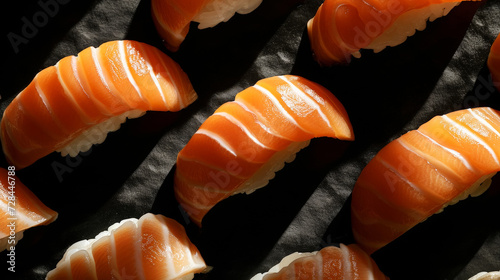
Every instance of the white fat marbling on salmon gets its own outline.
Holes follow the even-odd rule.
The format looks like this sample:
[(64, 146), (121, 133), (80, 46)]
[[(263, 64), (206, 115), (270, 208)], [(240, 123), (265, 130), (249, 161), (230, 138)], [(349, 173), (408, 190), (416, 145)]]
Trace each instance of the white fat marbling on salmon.
[(250, 132), (246, 126), (233, 116), (225, 112), (216, 112), (218, 113), (214, 113), (214, 115), (220, 116), (225, 118), (232, 123), (240, 128), (247, 136), (249, 138), (256, 144), (261, 147), (265, 149), (272, 150), (271, 148), (265, 145), (261, 142), (254, 136), (252, 132)]
[(476, 135), (471, 132), (467, 129), (463, 128), (463, 126), (462, 126), (451, 119), (447, 116), (445, 115), (441, 117), (443, 118), (442, 119), (460, 131), (466, 134), (489, 152), (492, 157), (497, 165), (500, 165), (499, 159), (498, 158), (496, 154), (490, 146)]
[(56, 125), (60, 131), (62, 131), (66, 132), (67, 130), (63, 126), (59, 120), (54, 114), (53, 110), (44, 92), (40, 87), (39, 83), (39, 79), (35, 79), (35, 86), (37, 93), (42, 101), (46, 109), (52, 118), (54, 125)]
[(376, 157), (373, 159), (379, 161), (382, 165), (410, 187), (417, 192), (421, 194), (423, 194), (422, 189), (414, 184), (414, 183), (410, 181), (393, 166), (385, 161), (379, 157)]
[[(173, 79), (172, 75), (164, 61), (165, 60), (161, 59), (161, 54), (159, 50), (157, 49), (152, 50), (154, 51), (163, 68), (165, 72), (168, 76), (170, 81), (175, 81), (175, 79)], [(184, 108), (187, 106), (186, 105), (182, 99), (182, 98), (180, 94), (181, 90), (178, 87), (177, 83), (173, 82), (172, 83), (173, 87), (175, 88), (175, 92), (177, 96), (177, 101), (179, 102), (180, 106), (180, 108)]]
[(236, 157), (237, 155), (234, 148), (218, 134), (212, 132), (205, 129), (200, 129), (194, 134), (201, 134), (206, 136), (214, 140), (223, 148)]
[(138, 85), (137, 84), (130, 71), (130, 69), (126, 60), (126, 53), (124, 43), (122, 40), (118, 41), (118, 47), (120, 59), (120, 63), (121, 62), (127, 78), (128, 80), (132, 85), (141, 99), (146, 102)]
[[(256, 118), (255, 121), (263, 130), (276, 137), (290, 141), (290, 139), (280, 134), (273, 130), (269, 127), (264, 124)], [(231, 101), (237, 104), (243, 109), (253, 115), (258, 115), (260, 119), (264, 119), (263, 118), (257, 111), (253, 110), (252, 110), (243, 102), (239, 100), (234, 100), (236, 101)]]
[(313, 134), (312, 133), (305, 129), (297, 123), (297, 122), (283, 107), (280, 103), (279, 101), (270, 91), (259, 85), (254, 85), (253, 87), (265, 95), (273, 104), (279, 110), (282, 115), (294, 125), (304, 131), (308, 133)]
[(433, 144), (441, 148), (452, 155), (453, 157), (458, 159), (466, 168), (472, 172), (476, 172), (476, 169), (471, 165), (469, 161), (458, 152), (443, 145), (439, 143), (435, 140), (427, 135), (423, 132), (419, 130), (415, 131), (428, 140)]
[(321, 117), (324, 122), (331, 128), (332, 126), (329, 120), (324, 113), (321, 108), (317, 101), (300, 89), (295, 85), (289, 81), (286, 77), (282, 76), (279, 76), (279, 78), (286, 82), (289, 86), (290, 89), (306, 103), (306, 106), (300, 106), (297, 108), (294, 106), (297, 104), (288, 104), (286, 99), (284, 97), (288, 97), (290, 95), (283, 95), (283, 98), (284, 102), (287, 103), (292, 110), (297, 113), (297, 109), (304, 111), (304, 107), (308, 107), (317, 112)]
[(477, 120), (483, 125), (488, 128), (488, 129), (499, 137), (500, 137), (500, 132), (498, 131), (489, 123), (482, 117), (474, 111), (470, 109), (468, 109), (468, 110), (473, 117)]
[[(66, 251), (63, 257), (57, 264), (56, 268), (48, 273), (46, 279), (52, 279), (53, 275), (58, 275), (58, 271), (65, 270), (71, 275), (72, 256), (79, 254), (87, 256), (90, 261), (92, 271), (91, 273), (95, 274), (95, 268), (96, 264), (93, 255), (93, 248), (97, 242), (103, 242), (108, 243), (111, 250), (107, 263), (111, 266), (113, 275), (118, 278), (125, 277), (127, 271), (122, 266), (122, 271), (118, 270), (116, 250), (118, 245), (115, 240), (115, 235), (118, 230), (131, 229), (126, 232), (131, 234), (133, 239), (139, 241), (134, 244), (136, 247), (135, 251), (136, 255), (132, 257), (137, 271), (137, 275), (129, 276), (138, 279), (145, 279), (143, 263), (143, 258), (142, 251), (148, 249), (143, 247), (143, 240), (142, 229), (144, 228), (143, 224), (146, 220), (152, 222), (161, 227), (162, 250), (162, 256), (166, 261), (165, 265), (160, 265), (157, 269), (162, 272), (167, 274), (166, 279), (192, 279), (195, 271), (200, 269), (207, 268), (199, 253), (191, 251), (189, 246), (190, 242), (186, 236), (176, 236), (184, 246), (173, 252), (170, 244), (178, 241), (170, 240), (173, 228), (169, 228), (173, 221), (168, 222), (168, 218), (158, 215), (148, 214), (143, 215), (140, 219), (132, 218), (123, 220), (110, 226), (107, 230), (100, 233), (93, 239), (79, 241), (70, 246)], [(181, 270), (176, 269), (175, 262), (182, 262)]]
[[(63, 89), (65, 95), (67, 99), (69, 99), (74, 106), (74, 107), (78, 109), (78, 114), (81, 118), (84, 123), (88, 125), (92, 124), (89, 119), (89, 116), (83, 111), (81, 107), (76, 100), (74, 96), (68, 86), (65, 82), (61, 75), (61, 71), (59, 65), (59, 60), (55, 65), (58, 80)], [(77, 66), (75, 65), (77, 59), (75, 56), (71, 56), (71, 66), (73, 67)], [(75, 77), (76, 77), (78, 82), (79, 82), (78, 78), (76, 73), (75, 72)], [(74, 71), (76, 71), (76, 68), (73, 68)], [(86, 92), (82, 90), (85, 94), (86, 94)]]
[(352, 269), (350, 258), (350, 254), (349, 249), (345, 246), (340, 246), (341, 252), (342, 250), (343, 265), (342, 269), (344, 273), (343, 278), (345, 280), (351, 280), (350, 273)]
[[(169, 108), (169, 105), (166, 100), (165, 93), (162, 89), (157, 76), (155, 75), (154, 70), (150, 62), (151, 61), (152, 61), (149, 57), (146, 52), (140, 44), (139, 47), (142, 55), (144, 58), (143, 63), (145, 63), (148, 70), (150, 76), (153, 81), (155, 86), (162, 98), (162, 100), (166, 107)], [(175, 92), (178, 93), (179, 91), (176, 84), (172, 83), (175, 89)], [(179, 95), (179, 100), (181, 100), (180, 97)]]
[(92, 47), (90, 47), (91, 52), (91, 56), (95, 67), (99, 77), (102, 83), (111, 93), (113, 92), (107, 81), (102, 68), (100, 64), (100, 61), (98, 57), (97, 50), (96, 48)]

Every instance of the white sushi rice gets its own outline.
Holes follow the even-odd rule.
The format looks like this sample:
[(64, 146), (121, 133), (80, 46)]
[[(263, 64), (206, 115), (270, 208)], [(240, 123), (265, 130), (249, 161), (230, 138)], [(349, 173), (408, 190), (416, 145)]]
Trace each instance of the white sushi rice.
[(491, 273), (483, 272), (479, 273), (468, 280), (500, 280), (500, 271), (495, 271), (497, 272), (489, 272)]
[(110, 118), (105, 121), (95, 125), (82, 133), (68, 144), (64, 147), (56, 151), (61, 153), (62, 156), (70, 155), (71, 157), (75, 157), (81, 152), (85, 152), (89, 150), (94, 144), (101, 144), (106, 139), (108, 132), (113, 132), (119, 129), (122, 123), (129, 119), (137, 118), (142, 116), (147, 112), (139, 110), (132, 110), (124, 113), (120, 115)]
[(284, 168), (285, 164), (291, 162), (296, 159), (296, 154), (302, 149), (308, 146), (310, 142), (310, 140), (306, 141), (300, 142), (294, 142), (290, 144), (287, 148), (274, 154), (254, 175), (242, 184), (239, 191), (234, 194), (243, 193), (250, 194), (256, 190), (265, 186), (269, 183), (269, 181), (275, 177), (275, 173)]
[(294, 261), (301, 258), (316, 255), (317, 251), (313, 252), (307, 253), (302, 253), (296, 252), (289, 255), (283, 258), (280, 263), (279, 263), (271, 268), (268, 272), (264, 273), (260, 273), (251, 278), (250, 280), (262, 280), (267, 274), (280, 272), (280, 270), (288, 266)]
[(492, 177), (497, 173), (493, 173), (482, 177), (475, 183), (470, 187), (463, 192), (448, 203), (443, 206), (436, 214), (439, 213), (443, 212), (446, 207), (450, 205), (454, 205), (460, 201), (467, 199), (469, 196), (474, 197), (480, 196), (482, 194), (487, 191), (490, 186), (492, 182)]
[(212, 27), (222, 22), (228, 21), (235, 13), (244, 14), (250, 13), (254, 10), (261, 4), (262, 0), (214, 0), (206, 5), (200, 12), (193, 20), (194, 21), (199, 23), (198, 29), (202, 29)]
[[(460, 4), (460, 2), (447, 2), (449, 3), (436, 4), (420, 9), (416, 9), (403, 14), (397, 18), (395, 22), (382, 34), (376, 38), (366, 47), (363, 49), (370, 49), (377, 53), (383, 50), (388, 46), (393, 47), (398, 45), (406, 41), (408, 37), (413, 36), (417, 30), (421, 31), (425, 29), (428, 21), (432, 22), (433, 21), (440, 17), (446, 16), (453, 8)], [(360, 58), (362, 54), (358, 51), (351, 54), (355, 57)]]

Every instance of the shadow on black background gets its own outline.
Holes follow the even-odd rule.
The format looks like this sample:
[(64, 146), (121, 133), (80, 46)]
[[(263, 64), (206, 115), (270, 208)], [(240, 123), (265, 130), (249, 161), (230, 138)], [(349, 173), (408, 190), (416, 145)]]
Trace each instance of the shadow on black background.
[[(63, 40), (66, 33), (94, 6), (97, 1), (93, 0), (87, 1), (76, 1), (72, 0), (65, 4), (58, 4), (57, 7), (48, 7), (49, 11), (54, 11), (48, 13), (35, 1), (13, 1), (9, 4), (9, 8), (5, 10), (2, 28), (2, 43), (4, 52), (2, 56), (2, 66), (0, 70), (0, 75), (2, 78), (3, 84), (1, 92), (2, 100), (17, 95), (32, 79), (43, 68), (43, 64), (53, 49), (56, 44)], [(45, 14), (47, 19), (45, 21), (41, 14)], [(33, 17), (40, 18), (34, 20)], [(17, 36), (22, 37), (22, 39), (17, 38)], [(9, 37), (15, 38), (17, 39), (9, 39)]]
[(254, 268), (269, 252), (320, 182), (332, 165), (341, 159), (351, 143), (334, 139), (319, 138), (312, 141), (310, 145), (298, 153), (295, 160), (276, 173), (276, 177), (265, 187), (249, 195), (236, 195), (220, 202), (205, 216), (201, 229), (187, 220), (186, 214), (182, 211), (173, 197), (173, 175), (176, 168), (172, 169), (161, 188), (153, 205), (152, 212), (165, 213), (176, 219), (185, 226), (191, 239), (199, 248), (207, 264), (215, 268), (207, 275), (207, 279), (239, 279), (245, 274), (249, 280)]
[[(34, 279), (31, 273), (34, 265), (38, 264), (48, 269), (53, 269), (67, 247), (75, 242), (75, 235), (80, 239), (89, 239), (110, 227), (109, 221), (119, 222), (115, 219), (117, 211), (129, 217), (136, 217), (136, 209), (124, 207), (121, 202), (111, 199), (144, 160), (158, 142), (166, 130), (170, 129), (188, 112), (182, 111), (177, 113), (167, 112), (148, 112), (144, 117), (126, 121), (118, 131), (110, 133), (103, 144), (94, 145), (90, 151), (81, 154), (74, 158), (62, 157), (57, 153), (53, 153), (30, 166), (17, 172), (23, 183), (27, 186), (48, 206), (59, 213), (58, 219), (48, 226), (35, 227), (26, 231), (21, 246), (16, 246), (18, 279)], [(137, 192), (145, 190), (137, 185)], [(4, 260), (5, 255), (3, 253), (0, 259)]]

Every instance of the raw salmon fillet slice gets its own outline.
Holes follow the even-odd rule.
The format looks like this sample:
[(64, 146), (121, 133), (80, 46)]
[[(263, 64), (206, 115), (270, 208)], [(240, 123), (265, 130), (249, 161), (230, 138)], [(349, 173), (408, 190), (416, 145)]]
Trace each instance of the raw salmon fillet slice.
[[(58, 214), (41, 202), (39, 198), (20, 181), (15, 175), (15, 171), (0, 168), (0, 200), (1, 210), (0, 225), (3, 225), (0, 229), (0, 252), (15, 245), (23, 236), (23, 232), (28, 229), (36, 226), (49, 224), (57, 219)], [(15, 236), (11, 234), (11, 230), (15, 232)]]
[(176, 62), (152, 46), (134, 41), (112, 41), (102, 44), (99, 48), (90, 47), (82, 51), (76, 56), (69, 56), (62, 59), (55, 65), (42, 70), (24, 90), (16, 96), (6, 109), (1, 122), (1, 136), (3, 151), (8, 161), (19, 169), (29, 166), (37, 160), (55, 151), (65, 155), (76, 156), (79, 152), (89, 150), (91, 145), (101, 143), (105, 139), (108, 132), (117, 130), (126, 119), (139, 117), (147, 111), (179, 111), (195, 101), (197, 96), (187, 76)]
[(344, 279), (357, 280), (364, 280), (368, 279), (379, 280), (384, 280), (389, 279), (380, 270), (374, 260), (355, 244), (348, 245), (340, 244), (340, 247), (330, 246), (324, 248), (318, 252), (306, 253), (295, 253), (286, 257), (278, 264), (272, 268), (267, 273), (255, 275), (251, 280), (286, 280), (290, 279), (301, 280), (340, 280)]
[(47, 274), (46, 280), (61, 279), (83, 279), (87, 280), (94, 279), (129, 279), (162, 280), (192, 279), (194, 274), (203, 272), (207, 267), (197, 248), (189, 240), (183, 227), (174, 220), (163, 216), (148, 213), (137, 219), (133, 218), (124, 220), (109, 227), (107, 231), (103, 231), (93, 239), (80, 241), (69, 247), (61, 260), (54, 269)]
[(370, 254), (381, 248), (433, 214), (441, 212), (447, 206), (471, 196), (477, 196), (485, 192), (491, 182), (491, 177), (500, 170), (500, 113), (490, 108), (484, 107), (458, 111), (435, 117), (415, 130), (409, 132), (385, 146), (368, 164), (361, 173), (353, 189), (351, 205), (351, 214), (353, 234), (358, 244)]
[(331, 137), (343, 140), (354, 140), (354, 134), (347, 113), (338, 99), (322, 86), (298, 76), (277, 76), (261, 80), (254, 85), (237, 94), (234, 101), (223, 104), (205, 121), (178, 155), (174, 180), (174, 189), (176, 198), (189, 215), (192, 221), (201, 226), (201, 222), (206, 213), (220, 201), (236, 193), (249, 193), (264, 186), (274, 177), (274, 173), (282, 168), (286, 162), (292, 161), (298, 151), (308, 145), (311, 139), (317, 137)]
[(359, 58), (361, 49), (371, 49), (378, 53), (388, 46), (395, 46), (401, 44), (417, 30), (424, 30), (428, 20), (433, 21), (438, 18), (446, 15), (463, 0), (422, 0), (418, 1), (408, 0), (326, 0), (320, 7), (314, 17), (308, 22), (307, 27), (314, 58), (323, 66), (330, 66), (336, 64), (346, 64), (350, 62), (352, 56)]
[(201, 29), (212, 27), (222, 22), (228, 21), (235, 13), (244, 14), (250, 13), (254, 10), (261, 4), (262, 0), (151, 0), (151, 11), (153, 20), (158, 33), (162, 38), (167, 49), (173, 52), (177, 51), (189, 32), (191, 22), (199, 22), (198, 28)]

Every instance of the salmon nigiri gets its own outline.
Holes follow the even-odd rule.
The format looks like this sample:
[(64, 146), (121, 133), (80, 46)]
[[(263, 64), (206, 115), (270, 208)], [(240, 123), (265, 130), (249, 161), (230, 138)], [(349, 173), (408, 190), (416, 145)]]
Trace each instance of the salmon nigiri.
[(447, 14), (464, 0), (383, 0), (327, 0), (320, 6), (314, 18), (308, 22), (307, 27), (311, 45), (315, 58), (321, 66), (329, 66), (336, 64), (346, 64), (350, 62), (352, 56), (359, 58), (361, 49), (371, 49), (378, 53), (388, 46), (396, 46), (406, 41), (407, 37), (414, 35), (415, 31), (425, 29), (427, 20), (432, 21)]
[(174, 220), (163, 216), (148, 213), (137, 219), (133, 218), (124, 220), (109, 227), (107, 231), (103, 231), (93, 239), (80, 241), (69, 247), (61, 260), (54, 269), (47, 274), (46, 280), (71, 279), (115, 279), (119, 280), (134, 279), (169, 280), (193, 279), (194, 275), (208, 269), (197, 248), (189, 240), (183, 227)]
[(2, 225), (0, 229), (0, 252), (15, 245), (23, 236), (23, 232), (30, 228), (41, 225), (46, 225), (57, 219), (58, 214), (42, 203), (15, 175), (15, 169), (11, 168), (8, 170), (0, 167), (0, 200), (1, 210), (0, 225)]
[(352, 230), (357, 243), (370, 254), (384, 246), (433, 214), (441, 212), (445, 207), (471, 196), (477, 196), (485, 192), (491, 184), (491, 177), (500, 170), (500, 112), (486, 107), (462, 110), (435, 117), (415, 130), (409, 132), (385, 146), (368, 164), (363, 170), (354, 186), (351, 205)]
[(76, 56), (69, 56), (62, 59), (55, 65), (42, 70), (24, 90), (15, 97), (4, 112), (1, 122), (1, 137), (4, 154), (10, 163), (20, 169), (55, 151), (65, 155), (75, 156), (81, 151), (87, 151), (92, 145), (103, 142), (108, 132), (117, 130), (126, 119), (139, 117), (149, 110), (162, 111), (177, 111), (191, 104), (197, 96), (187, 76), (178, 64), (157, 49), (149, 45), (134, 41), (113, 41), (102, 44), (99, 48), (90, 47), (82, 51)]
[(331, 137), (343, 140), (354, 140), (353, 131), (345, 109), (335, 96), (321, 86), (304, 78), (296, 76), (277, 76), (258, 81), (256, 85), (248, 88), (237, 94), (234, 101), (225, 103), (216, 110), (214, 114), (205, 121), (178, 155), (174, 180), (174, 189), (178, 201), (196, 224), (201, 225), (202, 218), (215, 204), (234, 194), (251, 192), (266, 185), (274, 176), (275, 172), (283, 168), (284, 164), (293, 160), (297, 152), (309, 144), (309, 140), (315, 137)]
[(278, 264), (272, 268), (267, 273), (255, 275), (251, 280), (286, 280), (290, 279), (305, 280), (323, 279), (324, 280), (340, 280), (344, 279), (355, 280), (364, 280), (368, 279), (377, 280), (384, 280), (389, 279), (380, 270), (375, 262), (360, 248), (355, 244), (348, 245), (340, 244), (340, 247), (331, 246), (323, 248), (319, 252), (305, 253), (294, 253), (286, 257)]
[(499, 35), (494, 42), (492, 46), (490, 51), (489, 56), (487, 63), (489, 69), (492, 76), (492, 80), (495, 87), (496, 87), (499, 92), (500, 90), (500, 35)]
[(189, 30), (190, 25), (192, 21), (199, 23), (198, 28), (201, 29), (212, 27), (222, 22), (228, 21), (235, 13), (244, 14), (250, 13), (254, 10), (261, 4), (262, 0), (169, 0), (152, 0), (151, 5), (152, 11), (152, 15), (157, 31), (164, 40), (165, 46), (171, 51), (177, 51), (180, 45), (184, 40)]

